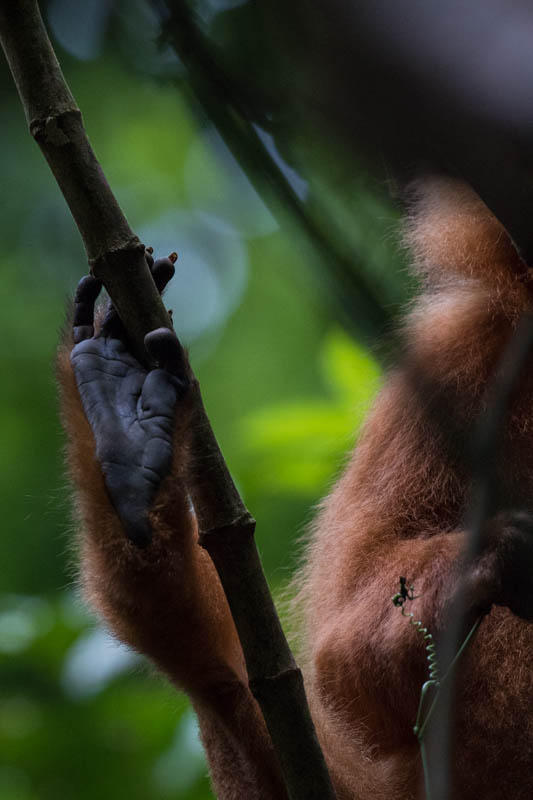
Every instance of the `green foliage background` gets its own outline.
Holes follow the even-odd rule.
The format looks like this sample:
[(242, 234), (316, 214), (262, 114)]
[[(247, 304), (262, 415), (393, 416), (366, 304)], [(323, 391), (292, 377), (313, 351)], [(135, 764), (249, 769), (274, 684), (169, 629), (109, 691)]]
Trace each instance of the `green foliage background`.
[[(191, 111), (178, 69), (158, 54), (140, 4), (117, 4), (108, 38), (82, 59), (75, 57), (76, 19), (69, 21), (74, 43), (69, 52), (56, 42), (65, 73), (83, 112), (86, 126), (110, 182), (134, 229), (162, 256), (177, 248), (181, 257), (169, 304), (174, 307), (177, 328), (189, 345), (211, 418), (231, 469), (258, 524), (257, 541), (274, 592), (287, 582), (297, 558), (296, 541), (310, 518), (312, 509), (339, 471), (379, 380), (380, 370), (374, 357), (339, 326), (334, 309), (310, 265), (314, 257), (289, 219), (281, 228), (225, 153), (209, 124)], [(45, 163), (29, 136), (7, 68), (0, 66), (2, 138), (1, 292), (0, 495), (2, 502), (0, 564), (0, 800), (128, 799), (211, 798), (193, 715), (187, 702), (140, 660), (111, 641), (77, 598), (68, 489), (62, 467), (63, 438), (58, 420), (53, 360), (66, 300), (86, 268), (84, 252), (72, 220)], [(394, 250), (395, 213), (377, 197), (359, 187), (350, 206), (350, 180), (338, 194), (324, 184), (319, 168), (308, 184), (326, 200), (349, 241), (372, 267), (395, 303), (405, 290), (402, 280), (386, 270), (398, 262)], [(183, 331), (179, 311), (182, 294), (193, 309)], [(61, 11), (61, 3), (50, 3), (51, 19)]]

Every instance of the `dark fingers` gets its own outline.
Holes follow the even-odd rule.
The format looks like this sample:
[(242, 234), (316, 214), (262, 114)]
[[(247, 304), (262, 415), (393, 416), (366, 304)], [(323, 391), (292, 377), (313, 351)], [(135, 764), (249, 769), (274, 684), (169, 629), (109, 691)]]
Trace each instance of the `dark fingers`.
[[(157, 288), (160, 294), (163, 292), (166, 286), (173, 276), (175, 272), (174, 264), (178, 257), (176, 253), (171, 253), (169, 257), (159, 259), (154, 262), (153, 255), (153, 248), (149, 247), (145, 249), (145, 257), (155, 282)], [(124, 339), (124, 328), (112, 303), (110, 303), (104, 319), (100, 333), (101, 336), (113, 338)]]
[(90, 275), (85, 275), (78, 284), (75, 296), (74, 304), (73, 327), (73, 339), (75, 344), (92, 337), (94, 333), (94, 308), (96, 300), (101, 290), (102, 285), (101, 281)]
[(183, 381), (188, 381), (187, 370), (187, 362), (184, 351), (179, 341), (174, 333), (167, 328), (162, 327), (150, 332), (145, 336), (144, 341), (145, 346), (150, 357), (154, 361), (160, 366)]
[(157, 288), (160, 294), (164, 291), (165, 287), (174, 275), (175, 271), (174, 263), (177, 259), (177, 255), (173, 253), (167, 258), (157, 259), (151, 268), (152, 275)]
[(154, 263), (153, 252), (153, 248), (151, 247), (145, 247), (145, 257), (147, 262), (150, 269), (152, 269)]
[(99, 333), (99, 336), (117, 339), (124, 340), (124, 327), (113, 304), (110, 301)]

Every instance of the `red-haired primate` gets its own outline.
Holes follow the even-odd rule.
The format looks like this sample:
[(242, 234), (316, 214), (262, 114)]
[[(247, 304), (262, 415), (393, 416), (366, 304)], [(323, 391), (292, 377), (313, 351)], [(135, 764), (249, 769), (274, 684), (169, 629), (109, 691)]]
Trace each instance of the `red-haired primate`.
[[(408, 239), (423, 290), (405, 320), (406, 359), (388, 375), (345, 472), (321, 507), (296, 586), (304, 645), (301, 657), (315, 723), (340, 800), (405, 800), (423, 797), (418, 743), (412, 731), (427, 665), (423, 639), (390, 602), (402, 574), (414, 585), (416, 597), (409, 608), (437, 638), (452, 614), (457, 578), (457, 561), (466, 539), (462, 524), (470, 488), (463, 450), (483, 405), (486, 386), (523, 311), (531, 310), (532, 296), (515, 250), (501, 225), (467, 186), (441, 178), (421, 185), (408, 225)], [(171, 333), (150, 333), (145, 344), (160, 368), (146, 371), (126, 349), (120, 323), (112, 311), (93, 331), (93, 307), (100, 285), (88, 276), (77, 290), (73, 335), (62, 345), (59, 356), (63, 417), (69, 438), (68, 461), (74, 480), (79, 521), (83, 587), (89, 599), (116, 636), (147, 656), (190, 696), (197, 712), (217, 796), (222, 800), (282, 800), (285, 796), (262, 718), (248, 688), (243, 657), (228, 607), (210, 558), (198, 545), (194, 514), (184, 487), (188, 455), (187, 380), (179, 380), (164, 367), (176, 357)], [(514, 393), (499, 460), (497, 512), (489, 522), (486, 548), (467, 573), (469, 617), (487, 612), (460, 663), (454, 798), (464, 800), (532, 799), (533, 789), (533, 370), (528, 368)], [(437, 424), (428, 391), (417, 391), (413, 375), (421, 374), (445, 404), (453, 434)], [(151, 267), (160, 290), (169, 278), (173, 266), (164, 258)], [(176, 420), (173, 407), (179, 394), (181, 412)]]

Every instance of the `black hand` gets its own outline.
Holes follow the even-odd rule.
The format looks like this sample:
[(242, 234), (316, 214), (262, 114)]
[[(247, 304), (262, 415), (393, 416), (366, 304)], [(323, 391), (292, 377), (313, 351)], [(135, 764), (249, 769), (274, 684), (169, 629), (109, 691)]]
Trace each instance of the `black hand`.
[[(152, 358), (165, 368), (148, 370), (127, 351), (123, 328), (113, 308), (109, 309), (100, 332), (95, 338), (93, 322), (94, 304), (100, 288), (99, 282), (88, 276), (81, 281), (76, 294), (74, 324), (74, 338), (77, 343), (72, 351), (71, 360), (84, 409), (95, 438), (97, 458), (100, 462), (109, 494), (129, 538), (139, 546), (147, 546), (151, 540), (149, 512), (155, 496), (172, 465), (172, 445), (176, 397), (186, 389), (185, 359), (180, 345), (172, 331), (161, 328), (146, 335), (146, 346)], [(162, 259), (153, 265), (153, 272), (158, 288), (163, 288), (173, 272), (173, 263), (168, 259)]]

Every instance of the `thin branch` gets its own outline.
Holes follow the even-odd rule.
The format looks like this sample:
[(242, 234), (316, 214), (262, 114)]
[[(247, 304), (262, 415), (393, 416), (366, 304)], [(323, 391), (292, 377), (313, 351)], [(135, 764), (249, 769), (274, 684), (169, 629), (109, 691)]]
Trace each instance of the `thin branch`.
[[(331, 151), (341, 148), (366, 159), (374, 172), (384, 177), (384, 163), (402, 182), (422, 170), (443, 170), (466, 179), (505, 227), (526, 263), (533, 263), (533, 151), (532, 142), (533, 56), (527, 32), (532, 27), (533, 11), (527, 0), (514, 0), (512, 15), (501, 0), (443, 0), (438, 3), (409, 0), (409, 14), (398, 0), (333, 0), (311, 3), (306, 0), (257, 0), (225, 13), (225, 37), (231, 24), (256, 46), (261, 77), (268, 72), (270, 81), (268, 96), (260, 79), (245, 65), (240, 73), (231, 53), (233, 84), (213, 74), (221, 71), (218, 60), (210, 74), (212, 99), (195, 84), (202, 103), (221, 131), (212, 109), (218, 95), (226, 104), (225, 112), (236, 131), (255, 121), (269, 119), (272, 135), (282, 137), (288, 121), (296, 120), (296, 127), (307, 132), (311, 140), (327, 142)], [(195, 44), (193, 52), (179, 35), (188, 5), (201, 6), (188, 0), (151, 0), (159, 9), (169, 7), (175, 16), (164, 23), (180, 56), (200, 85), (205, 80), (207, 60)], [(212, 62), (216, 53), (215, 35), (204, 39)], [(227, 49), (239, 43), (226, 38)]]
[(185, 0), (151, 0), (162, 21), (162, 38), (173, 47), (188, 71), (188, 79), (194, 94), (194, 98), (217, 129), (231, 152), (248, 176), (273, 215), (286, 224), (286, 218), (281, 215), (288, 212), (303, 232), (313, 248), (328, 266), (328, 280), (325, 288), (334, 298), (340, 309), (343, 324), (353, 335), (374, 341), (387, 327), (393, 317), (378, 296), (375, 288), (366, 278), (361, 267), (327, 236), (306, 208), (260, 138), (252, 121), (256, 110), (249, 107), (249, 102), (224, 68), (215, 47), (202, 32)]
[[(486, 545), (485, 536), (487, 522), (498, 510), (498, 474), (499, 456), (511, 399), (513, 393), (533, 350), (533, 314), (526, 313), (521, 318), (502, 356), (486, 395), (487, 401), (486, 410), (480, 416), (476, 424), (471, 445), (471, 464), (472, 486), (464, 527), (469, 533), (461, 569), (466, 570), (482, 553)], [(451, 785), (456, 674), (452, 673), (449, 680), (442, 686), (438, 707), (429, 730), (431, 755), (430, 768), (432, 788), (436, 800), (445, 800), (451, 796)], [(456, 611), (444, 633), (440, 648), (442, 663), (449, 664), (458, 650), (464, 632), (467, 609), (462, 582), (459, 577)]]
[[(203, 405), (197, 380), (193, 380), (191, 391), (195, 402), (191, 426), (193, 463), (187, 480), (199, 525), (201, 544), (208, 550), (217, 569), (235, 621), (248, 669), (251, 690), (262, 710), (291, 800), (334, 800), (335, 796), (307, 705), (301, 674), (295, 663), (282, 630), (259, 559), (253, 536), (255, 523), (238, 494), (217, 443)], [(131, 230), (100, 168), (82, 125), (81, 115), (65, 82), (43, 24), (36, 0), (2, 1), (0, 8), (0, 38), (15, 80), (32, 134), (43, 151), (78, 225), (93, 273), (102, 279), (139, 354), (145, 360), (143, 336), (155, 327), (172, 327), (144, 260), (144, 247)]]

